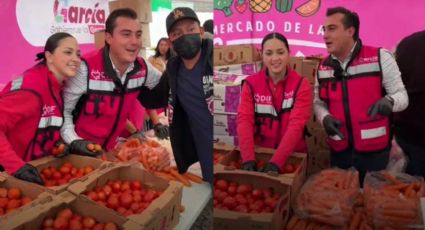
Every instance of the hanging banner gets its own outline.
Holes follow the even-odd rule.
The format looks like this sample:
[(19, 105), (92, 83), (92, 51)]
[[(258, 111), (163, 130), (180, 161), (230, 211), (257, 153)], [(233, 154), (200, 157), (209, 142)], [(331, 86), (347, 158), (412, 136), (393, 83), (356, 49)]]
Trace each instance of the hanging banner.
[(214, 44), (219, 45), (248, 44), (260, 44), (263, 37), (272, 32), (280, 32), (288, 38), (292, 55), (303, 56), (317, 54), (327, 54), (323, 40), (323, 31), (322, 27), (326, 17), (327, 8), (338, 6), (343, 6), (359, 14), (360, 22), (360, 36), (364, 44), (382, 47), (393, 50), (402, 38), (424, 28), (423, 12), (425, 8), (425, 0), (398, 1), (376, 0), (371, 1), (357, 0), (288, 0), (214, 0)]
[(45, 0), (41, 1), (25, 0), (10, 0), (6, 1), (0, 1), (0, 19), (2, 30), (0, 41), (1, 52), (0, 53), (0, 71), (0, 84), (3, 84), (15, 78), (24, 71), (37, 63), (34, 61), (36, 53), (43, 51), (43, 48), (48, 37), (57, 32), (66, 32), (72, 34), (77, 40), (83, 53), (90, 51), (94, 49), (94, 34), (97, 30), (104, 29), (106, 19), (109, 13), (108, 0)]

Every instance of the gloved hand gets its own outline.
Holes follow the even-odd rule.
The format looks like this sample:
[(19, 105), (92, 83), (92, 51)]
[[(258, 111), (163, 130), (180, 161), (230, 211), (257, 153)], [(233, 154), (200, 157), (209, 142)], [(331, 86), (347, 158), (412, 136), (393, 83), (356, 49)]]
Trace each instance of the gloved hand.
[(271, 172), (273, 173), (277, 173), (278, 175), (279, 171), (279, 167), (275, 164), (271, 162), (268, 162), (261, 171), (265, 173)]
[(70, 152), (73, 154), (81, 155), (84, 156), (95, 157), (101, 154), (102, 154), (102, 150), (97, 148), (91, 148), (90, 146), (94, 145), (92, 146), (99, 145), (95, 143), (90, 141), (84, 140), (74, 140), (70, 145)]
[(161, 139), (165, 139), (169, 137), (169, 127), (160, 123), (158, 123), (154, 126), (155, 136), (156, 136)]
[(29, 164), (26, 164), (20, 168), (16, 173), (15, 171), (14, 177), (18, 178), (19, 179), (34, 183), (41, 184), (39, 185), (44, 185), (44, 183), (37, 169), (33, 166)]
[(340, 132), (339, 128), (342, 126), (342, 122), (336, 119), (330, 115), (326, 115), (324, 119), (323, 120), (323, 125), (328, 136), (332, 136), (337, 135), (342, 139), (344, 139), (344, 135)]
[(256, 161), (252, 160), (244, 162), (241, 166), (241, 170), (252, 171), (257, 171)]
[(60, 158), (64, 157), (70, 153), (70, 146), (62, 141), (58, 141), (52, 149), (51, 152), (54, 157)]
[(383, 115), (384, 116), (388, 116), (392, 113), (393, 103), (386, 97), (382, 97), (381, 99), (376, 102), (369, 108), (368, 113), (371, 117), (371, 119), (374, 119), (377, 114)]

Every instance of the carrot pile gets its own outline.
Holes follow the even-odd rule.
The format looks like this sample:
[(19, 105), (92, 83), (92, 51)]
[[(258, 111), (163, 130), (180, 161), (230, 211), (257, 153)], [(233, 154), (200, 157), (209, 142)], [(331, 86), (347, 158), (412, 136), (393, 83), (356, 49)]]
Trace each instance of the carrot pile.
[(186, 186), (190, 187), (192, 183), (191, 182), (199, 183), (203, 183), (202, 178), (194, 174), (187, 172), (181, 175), (175, 167), (170, 167), (170, 160), (168, 151), (162, 146), (157, 142), (152, 140), (148, 140), (141, 142), (137, 139), (130, 139), (125, 142), (117, 146), (114, 156), (120, 161), (137, 161), (141, 163), (146, 170), (155, 175), (162, 178), (170, 181), (172, 180), (177, 181), (182, 183)]
[(424, 182), (406, 174), (400, 174), (396, 177), (385, 171), (370, 173), (366, 176), (364, 194), (367, 217), (370, 222), (374, 221), (374, 225), (378, 227), (385, 226), (393, 226), (397, 228), (401, 228), (420, 223), (420, 197), (425, 196), (425, 187)]
[(308, 219), (335, 226), (344, 226), (349, 220), (352, 214), (354, 204), (359, 192), (359, 185), (358, 172), (354, 170), (330, 169), (326, 169), (311, 177), (308, 180), (303, 186), (300, 193), (296, 199), (296, 203), (294, 209), (297, 214), (304, 219)]

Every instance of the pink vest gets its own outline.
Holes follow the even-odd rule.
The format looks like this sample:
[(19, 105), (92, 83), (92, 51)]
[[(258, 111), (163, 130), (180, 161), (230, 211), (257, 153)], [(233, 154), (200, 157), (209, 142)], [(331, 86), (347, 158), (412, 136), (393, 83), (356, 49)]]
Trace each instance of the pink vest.
[[(264, 69), (255, 75), (249, 76), (245, 81), (250, 87), (253, 94), (255, 110), (255, 125), (256, 129), (255, 136), (255, 144), (264, 147), (276, 149), (286, 132), (288, 126), (290, 114), (295, 102), (297, 93), (303, 79), (294, 71), (288, 68), (288, 73), (283, 95), (285, 95), (281, 99), (281, 108), (275, 108), (273, 102), (273, 96), (272, 91), (269, 87), (267, 80), (266, 70)], [(305, 142), (302, 138), (296, 146), (295, 151), (301, 151), (305, 149)]]
[(337, 152), (346, 150), (351, 147), (360, 152), (367, 152), (383, 150), (390, 144), (390, 122), (388, 117), (377, 115), (373, 121), (368, 114), (368, 109), (383, 96), (382, 77), (382, 73), (379, 61), (379, 49), (373, 47), (363, 46), (357, 55), (342, 73), (340, 78), (334, 76), (334, 69), (326, 65), (322, 61), (318, 71), (319, 93), (320, 98), (327, 103), (330, 114), (343, 123), (340, 129), (345, 138), (341, 140), (338, 136), (328, 136), (328, 143), (331, 149)]
[(110, 150), (115, 146), (117, 137), (125, 130), (126, 125), (126, 121), (135, 105), (141, 88), (144, 84), (147, 74), (147, 70), (146, 63), (140, 58), (137, 59), (141, 66), (140, 70), (131, 75), (127, 75), (125, 82), (122, 86), (114, 81), (111, 76), (107, 76), (104, 69), (103, 49), (86, 58), (86, 61), (89, 68), (87, 90), (87, 94), (81, 111), (75, 124), (75, 129), (78, 135), (85, 139), (101, 144), (103, 148)]
[[(26, 71), (22, 76), (9, 83), (3, 90), (2, 94), (11, 93), (18, 91), (28, 91), (32, 93), (40, 99), (40, 106), (39, 121), (37, 127), (27, 127), (30, 128), (35, 128), (34, 132), (34, 136), (25, 136), (21, 133), (17, 133), (12, 131), (9, 135), (9, 141), (19, 156), (25, 161), (30, 161), (50, 154), (50, 152), (55, 143), (60, 140), (60, 129), (63, 123), (63, 100), (59, 93), (60, 92), (53, 92), (52, 82), (49, 76), (50, 73), (45, 65), (40, 65)], [(20, 152), (19, 149), (25, 150)]]

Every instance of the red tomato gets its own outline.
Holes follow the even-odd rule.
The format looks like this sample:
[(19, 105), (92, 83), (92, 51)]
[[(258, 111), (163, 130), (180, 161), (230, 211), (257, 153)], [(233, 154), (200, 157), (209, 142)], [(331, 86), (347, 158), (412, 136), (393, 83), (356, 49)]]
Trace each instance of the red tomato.
[(240, 194), (237, 194), (235, 197), (236, 200), (238, 204), (240, 204), (247, 205), (248, 203), (247, 199)]
[(112, 195), (108, 198), (107, 203), (107, 207), (111, 208), (112, 209), (116, 209), (119, 205), (119, 201), (117, 197), (118, 196)]
[(226, 180), (221, 179), (217, 180), (217, 181), (215, 185), (215, 188), (220, 189), (222, 191), (227, 191), (228, 186), (228, 182)]
[(57, 214), (57, 217), (62, 217), (67, 220), (68, 220), (73, 216), (73, 212), (70, 210), (72, 209), (66, 208), (62, 210)]
[(293, 164), (287, 163), (284, 168), (284, 173), (293, 173), (295, 170), (295, 168)]
[(121, 190), (121, 182), (117, 181), (115, 181), (114, 183), (113, 181), (111, 188), (112, 186), (112, 191), (115, 192), (120, 192)]
[(70, 220), (69, 225), (69, 230), (81, 230), (83, 229), (83, 225), (81, 221), (77, 220)]
[(95, 201), (99, 200), (98, 199), (98, 194), (96, 192), (92, 191), (88, 192), (87, 196), (91, 199)]
[(109, 222), (105, 225), (104, 230), (117, 230), (118, 229), (116, 225), (113, 223), (111, 222)]
[(144, 202), (148, 202), (148, 203), (152, 202), (152, 201), (155, 197), (155, 192), (153, 191), (149, 191), (144, 195), (143, 200)]
[(43, 176), (44, 175), (47, 179), (50, 179), (52, 175), (52, 171), (48, 168), (44, 168), (41, 172)]
[(257, 200), (262, 199), (264, 195), (261, 189), (253, 189), (252, 191), (252, 195), (253, 199)]
[(120, 196), (120, 202), (121, 206), (125, 208), (129, 208), (131, 204), (133, 201), (132, 195), (128, 194), (129, 193), (125, 193)]
[(131, 180), (130, 186), (132, 190), (140, 190), (142, 187), (140, 181), (136, 180), (132, 181)]
[(8, 198), (2, 197), (0, 199), (0, 208), (5, 208), (6, 207), (8, 202)]
[(237, 193), (240, 194), (247, 194), (251, 192), (252, 190), (252, 186), (250, 185), (244, 184), (240, 184), (237, 188)]
[(53, 218), (46, 218), (43, 222), (43, 227), (48, 228), (48, 227), (52, 227), (53, 226), (53, 222), (54, 222)]
[(58, 180), (62, 178), (62, 174), (60, 172), (57, 171), (53, 172), (53, 176), (52, 174), (53, 179)]
[(13, 199), (9, 200), (7, 204), (6, 209), (15, 209), (21, 206), (21, 201), (19, 200), (18, 200)]
[(237, 186), (233, 185), (230, 185), (227, 190), (228, 194), (232, 196), (234, 196), (235, 195), (237, 190)]
[(226, 197), (223, 201), (223, 205), (227, 207), (229, 210), (233, 210), (237, 205), (237, 203), (235, 199), (236, 198), (230, 197)]
[(248, 211), (248, 207), (246, 205), (240, 204), (233, 210), (240, 212), (247, 213)]
[(53, 228), (56, 230), (64, 230), (68, 229), (68, 220), (62, 217), (58, 217), (54, 220), (53, 224)]
[(92, 228), (96, 223), (95, 219), (91, 217), (84, 217), (83, 220), (83, 226), (87, 228)]
[(21, 197), (21, 190), (20, 190), (17, 188), (10, 188), (7, 193), (8, 198), (11, 199), (20, 199)]
[(105, 185), (103, 188), (103, 192), (104, 192), (106, 196), (108, 196), (112, 193), (112, 189), (110, 185)]
[(70, 173), (71, 169), (69, 167), (63, 166), (59, 168), (59, 170), (63, 175), (68, 174)]
[(121, 186), (121, 191), (124, 191), (122, 192), (130, 190), (130, 183), (127, 181), (126, 181), (122, 183)]
[(266, 188), (262, 190), (262, 191), (264, 195), (264, 197), (268, 198), (266, 197), (272, 197), (273, 193), (273, 189), (271, 188)]

